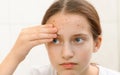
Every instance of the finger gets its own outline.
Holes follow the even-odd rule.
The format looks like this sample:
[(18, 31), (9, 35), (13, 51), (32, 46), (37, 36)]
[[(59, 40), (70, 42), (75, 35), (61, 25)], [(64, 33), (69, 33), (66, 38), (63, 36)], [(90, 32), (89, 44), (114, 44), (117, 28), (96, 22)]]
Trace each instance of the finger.
[(34, 27), (24, 28), (22, 31), (22, 33), (39, 33), (37, 32), (42, 33), (56, 33), (57, 32), (57, 28), (53, 27), (50, 27), (46, 25), (46, 26), (43, 27), (39, 26)]
[(36, 40), (31, 42), (31, 44), (35, 46), (38, 45), (46, 43), (53, 41), (53, 39), (39, 39), (41, 40)]
[(57, 28), (53, 27), (55, 28), (42, 28), (36, 31), (36, 32), (43, 33), (56, 33), (57, 32)]
[(41, 28), (42, 27), (43, 28), (54, 27), (53, 24), (46, 24), (44, 25), (38, 25), (30, 27), (28, 27), (32, 29), (35, 28)]
[[(51, 24), (46, 24), (48, 25), (41, 25), (41, 26), (36, 28), (36, 30), (35, 28), (36, 32), (40, 32), (49, 33), (56, 33), (57, 32), (57, 28), (55, 27)], [(43, 26), (43, 27), (42, 28), (42, 26)]]
[(51, 39), (52, 37), (52, 39), (57, 37), (57, 34), (47, 34), (41, 33), (43, 34), (30, 34), (32, 35), (28, 36), (28, 39), (32, 41), (36, 40), (45, 39)]

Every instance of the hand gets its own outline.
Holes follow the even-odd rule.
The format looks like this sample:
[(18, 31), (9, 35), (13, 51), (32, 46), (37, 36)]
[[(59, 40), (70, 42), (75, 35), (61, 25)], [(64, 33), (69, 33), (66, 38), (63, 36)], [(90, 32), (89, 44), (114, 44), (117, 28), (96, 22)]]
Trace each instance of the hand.
[(31, 27), (23, 29), (20, 34), (17, 40), (16, 41), (16, 42), (11, 51), (6, 57), (0, 65), (0, 75), (13, 75), (14, 72), (17, 67), (22, 60), (24, 60), (24, 59), (29, 52), (34, 46), (45, 43), (50, 42), (54, 39), (52, 38), (56, 38), (57, 36), (56, 34), (57, 30), (54, 26), (53, 28), (53, 25), (47, 24), (45, 25), (43, 25)]
[(45, 24), (47, 25), (43, 25), (31, 27), (23, 29), (20, 34), (17, 40), (16, 41), (16, 42), (11, 52), (13, 55), (14, 53), (15, 58), (21, 61), (22, 61), (33, 47), (37, 45), (45, 43), (50, 42), (54, 39), (52, 38), (56, 38), (58, 36), (56, 35), (57, 29), (51, 24)]

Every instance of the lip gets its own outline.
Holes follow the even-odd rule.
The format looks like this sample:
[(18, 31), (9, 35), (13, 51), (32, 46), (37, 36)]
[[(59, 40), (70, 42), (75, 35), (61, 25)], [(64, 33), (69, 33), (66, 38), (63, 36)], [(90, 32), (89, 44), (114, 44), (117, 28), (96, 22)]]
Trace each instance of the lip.
[(59, 64), (64, 68), (69, 69), (70, 69), (74, 68), (77, 64), (78, 63), (68, 62), (66, 63)]

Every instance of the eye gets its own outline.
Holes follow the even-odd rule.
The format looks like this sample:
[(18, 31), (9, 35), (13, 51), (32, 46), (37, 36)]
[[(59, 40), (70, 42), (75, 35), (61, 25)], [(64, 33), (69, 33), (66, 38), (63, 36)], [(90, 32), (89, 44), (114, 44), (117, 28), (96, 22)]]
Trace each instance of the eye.
[(56, 38), (54, 38), (52, 42), (55, 44), (58, 44), (59, 42), (60, 41)]
[(82, 43), (83, 41), (83, 39), (79, 38), (75, 38), (75, 42), (78, 43)]

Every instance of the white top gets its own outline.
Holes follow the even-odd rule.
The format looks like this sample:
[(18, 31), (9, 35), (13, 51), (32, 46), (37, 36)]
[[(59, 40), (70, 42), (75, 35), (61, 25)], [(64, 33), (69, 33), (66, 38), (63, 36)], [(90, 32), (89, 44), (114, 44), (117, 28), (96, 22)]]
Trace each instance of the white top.
[[(36, 68), (32, 69), (29, 74), (30, 75), (57, 75), (55, 70), (50, 66), (42, 66), (44, 67)], [(109, 69), (105, 68), (101, 66), (98, 66), (99, 70), (99, 75), (120, 75), (120, 73)]]

